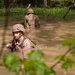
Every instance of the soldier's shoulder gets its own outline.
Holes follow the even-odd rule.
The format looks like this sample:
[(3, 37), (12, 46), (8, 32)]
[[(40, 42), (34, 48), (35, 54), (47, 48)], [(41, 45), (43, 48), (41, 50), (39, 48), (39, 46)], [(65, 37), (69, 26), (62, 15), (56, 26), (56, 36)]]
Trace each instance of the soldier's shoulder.
[(25, 37), (24, 42), (27, 42), (28, 41), (29, 43), (30, 39), (26, 38)]
[(25, 18), (28, 18), (28, 15), (25, 15)]
[(23, 46), (27, 46), (28, 45), (32, 47), (33, 48), (35, 48), (36, 45), (35, 42), (33, 42), (30, 38), (26, 38), (24, 41)]
[(37, 17), (39, 16), (35, 15), (33, 16)]
[(28, 44), (30, 44), (30, 41), (28, 38), (24, 39), (23, 44), (23, 45)]
[(37, 19), (40, 18), (36, 15), (33, 16)]

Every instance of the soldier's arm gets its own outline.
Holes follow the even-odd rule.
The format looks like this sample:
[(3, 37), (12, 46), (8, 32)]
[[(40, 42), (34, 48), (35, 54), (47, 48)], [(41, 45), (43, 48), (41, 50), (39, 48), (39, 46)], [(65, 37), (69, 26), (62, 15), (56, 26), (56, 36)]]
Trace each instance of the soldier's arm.
[(24, 20), (26, 28), (28, 27), (28, 23), (27, 14), (24, 19), (25, 21)]
[(12, 46), (12, 41), (10, 41), (10, 42), (6, 44), (7, 49), (8, 48), (11, 48)]
[(23, 48), (22, 53), (25, 58), (28, 58), (27, 55), (31, 50), (32, 49), (32, 45), (29, 39), (26, 39), (23, 44), (24, 47)]
[(27, 53), (28, 54), (32, 49), (32, 44), (30, 40), (29, 39), (25, 39), (23, 43), (23, 48), (21, 48), (17, 43), (16, 48), (16, 50), (18, 50), (20, 54), (19, 54), (21, 58), (27, 58), (28, 59)]
[(14, 39), (12, 40), (7, 44), (6, 43), (6, 47), (10, 49), (12, 51), (14, 51), (16, 48), (16, 41)]
[(35, 26), (36, 28), (40, 28), (40, 24), (41, 25), (39, 17), (36, 15), (35, 14), (36, 19), (35, 20)]

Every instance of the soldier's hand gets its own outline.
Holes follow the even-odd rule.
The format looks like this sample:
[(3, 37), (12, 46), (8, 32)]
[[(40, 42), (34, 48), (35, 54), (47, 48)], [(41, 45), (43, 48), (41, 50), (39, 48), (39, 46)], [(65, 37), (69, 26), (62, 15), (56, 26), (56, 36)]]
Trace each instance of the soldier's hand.
[(21, 47), (18, 45), (15, 46), (15, 47), (17, 51), (22, 51)]
[(9, 42), (6, 46), (7, 48), (11, 48), (12, 46)]

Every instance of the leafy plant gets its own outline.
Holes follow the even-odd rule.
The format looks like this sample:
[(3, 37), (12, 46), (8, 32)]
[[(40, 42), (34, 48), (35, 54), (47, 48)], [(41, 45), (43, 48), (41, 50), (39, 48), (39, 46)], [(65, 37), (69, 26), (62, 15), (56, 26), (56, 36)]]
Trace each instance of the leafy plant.
[[(37, 7), (33, 8), (34, 11), (36, 15), (37, 15), (41, 18), (50, 18), (51, 16), (60, 17), (62, 18), (68, 10), (68, 7), (62, 7), (64, 8), (57, 7), (48, 9), (46, 8), (35, 8)], [(10, 10), (10, 16), (15, 18), (18, 19), (23, 19), (23, 18), (26, 14), (27, 13), (27, 9), (25, 8), (10, 8), (9, 12)], [(75, 13), (75, 11), (74, 10), (70, 10), (70, 11), (67, 16), (68, 17), (74, 17)], [(0, 16), (5, 16), (5, 12), (6, 12), (5, 8), (1, 9), (0, 10)]]
[(19, 65), (18, 61), (18, 57), (14, 54), (13, 53), (11, 54), (4, 54), (3, 57), (4, 57), (3, 60), (5, 67), (12, 71), (16, 72)]
[(62, 60), (59, 62), (62, 62), (61, 67), (63, 69), (67, 71), (70, 67), (71, 69), (74, 64), (75, 64), (74, 60), (73, 60), (68, 56), (60, 55), (55, 58), (57, 61), (57, 59)]
[(44, 54), (43, 53), (41, 50), (35, 50), (37, 51), (33, 50), (28, 54), (29, 60), (24, 58), (25, 59), (18, 59), (18, 57), (16, 55), (12, 54), (4, 54), (3, 57), (3, 61), (6, 68), (14, 72), (18, 75), (19, 75), (19, 74), (21, 71), (23, 75), (38, 75), (36, 74), (45, 75), (56, 75), (55, 71), (51, 68), (48, 67), (45, 63), (43, 59)]
[(56, 56), (55, 60), (58, 60), (53, 67), (57, 65), (56, 64), (61, 62), (62, 64), (61, 63), (61, 68), (65, 70), (66, 72), (69, 68), (73, 68), (72, 67), (75, 63), (75, 61), (71, 58), (75, 56), (75, 35), (73, 35), (73, 36), (69, 38), (65, 38), (62, 42), (62, 46), (64, 47), (64, 46), (68, 47), (68, 50), (63, 54)]

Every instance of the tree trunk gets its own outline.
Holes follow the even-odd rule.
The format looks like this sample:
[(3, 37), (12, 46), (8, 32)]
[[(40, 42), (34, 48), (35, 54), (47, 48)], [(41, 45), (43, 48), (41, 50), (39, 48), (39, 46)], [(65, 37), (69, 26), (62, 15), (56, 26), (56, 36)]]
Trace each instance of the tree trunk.
[(47, 0), (44, 0), (44, 8), (48, 7), (47, 6)]
[(37, 5), (37, 0), (35, 0), (35, 4), (37, 8), (38, 3)]

